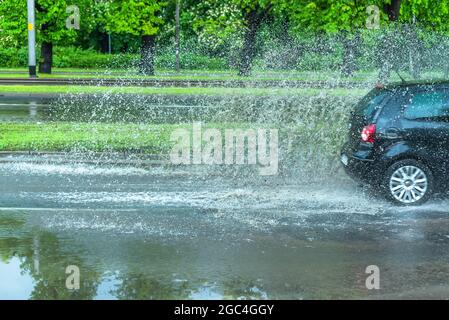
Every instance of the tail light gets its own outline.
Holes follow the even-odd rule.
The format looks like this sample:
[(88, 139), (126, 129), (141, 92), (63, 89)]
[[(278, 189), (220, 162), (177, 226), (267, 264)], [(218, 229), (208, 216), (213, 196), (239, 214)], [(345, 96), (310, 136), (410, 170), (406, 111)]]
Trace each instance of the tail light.
[(375, 141), (376, 130), (376, 126), (375, 124), (371, 124), (364, 127), (361, 134), (362, 141), (369, 143), (374, 143)]

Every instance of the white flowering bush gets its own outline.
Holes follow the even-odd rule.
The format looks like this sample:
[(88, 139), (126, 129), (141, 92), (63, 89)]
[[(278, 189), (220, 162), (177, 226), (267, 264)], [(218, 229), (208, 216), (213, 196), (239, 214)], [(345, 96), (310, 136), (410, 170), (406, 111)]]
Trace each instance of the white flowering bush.
[(200, 2), (195, 6), (190, 9), (192, 25), (193, 30), (197, 35), (198, 41), (210, 51), (215, 52), (219, 51), (228, 43), (230, 38), (238, 38), (244, 27), (240, 9), (233, 3), (216, 0), (205, 0)]

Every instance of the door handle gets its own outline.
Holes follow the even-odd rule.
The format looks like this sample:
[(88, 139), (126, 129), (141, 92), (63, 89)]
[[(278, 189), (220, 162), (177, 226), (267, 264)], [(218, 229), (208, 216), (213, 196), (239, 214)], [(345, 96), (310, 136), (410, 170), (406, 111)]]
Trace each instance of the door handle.
[(396, 139), (400, 137), (400, 130), (397, 128), (387, 128), (385, 132), (385, 137), (388, 139)]

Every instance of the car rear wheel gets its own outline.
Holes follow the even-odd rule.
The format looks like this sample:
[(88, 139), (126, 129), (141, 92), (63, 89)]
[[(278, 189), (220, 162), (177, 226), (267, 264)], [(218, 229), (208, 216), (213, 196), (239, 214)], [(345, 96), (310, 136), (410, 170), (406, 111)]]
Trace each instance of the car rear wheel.
[(420, 205), (424, 203), (429, 199), (433, 192), (433, 178), (431, 170), (423, 164), (415, 160), (403, 160), (394, 164), (388, 169), (382, 186), (388, 199), (399, 205)]

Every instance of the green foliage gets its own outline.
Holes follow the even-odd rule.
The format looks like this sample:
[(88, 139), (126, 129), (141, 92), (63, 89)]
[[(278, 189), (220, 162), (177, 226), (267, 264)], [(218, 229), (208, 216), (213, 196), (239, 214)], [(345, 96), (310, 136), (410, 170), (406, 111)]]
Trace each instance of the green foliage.
[[(335, 33), (341, 31), (352, 31), (366, 29), (365, 25), (368, 15), (366, 10), (368, 6), (377, 5), (382, 11), (383, 4), (390, 1), (367, 0), (359, 1), (343, 1), (321, 0), (315, 1), (297, 1), (291, 8), (292, 11), (291, 18), (297, 30), (307, 30), (313, 32), (322, 32)], [(381, 11), (381, 23), (385, 23), (388, 19), (387, 15)]]
[(189, 24), (198, 38), (198, 41), (203, 44), (212, 51), (219, 49), (223, 46), (230, 37), (234, 37), (243, 29), (243, 21), (240, 8), (233, 2), (218, 0), (205, 0), (194, 4), (187, 10), (182, 13), (181, 20), (184, 26)]
[[(68, 67), (77, 68), (126, 68), (126, 66), (132, 66), (137, 58), (137, 55), (127, 54), (121, 54), (113, 55), (101, 54), (93, 50), (84, 50), (74, 47), (54, 47), (53, 67), (68, 68)], [(13, 48), (4, 48), (0, 47), (0, 66), (9, 68), (20, 67), (26, 67), (28, 64), (28, 52), (26, 46), (19, 49)], [(39, 46), (36, 50), (39, 56), (40, 51)]]
[[(390, 4), (392, 0), (295, 0), (182, 0), (180, 21), (181, 27), (181, 69), (211, 69), (220, 70), (239, 65), (243, 36), (248, 26), (248, 12), (256, 12), (262, 20), (255, 45), (257, 62), (261, 68), (312, 70), (337, 69), (342, 63), (342, 56), (348, 56), (347, 51), (354, 47), (352, 40), (361, 34), (360, 54), (354, 55), (359, 64), (373, 69), (384, 52), (375, 48), (382, 43), (382, 33), (397, 34), (393, 41), (404, 53), (412, 40), (416, 45), (410, 46), (427, 54), (421, 54), (420, 63), (424, 66), (428, 66), (436, 54), (428, 55), (429, 49), (438, 47), (441, 52), (447, 52), (447, 46), (443, 36), (449, 33), (449, 1), (417, 0), (401, 1), (399, 23), (389, 23), (387, 14), (383, 12), (384, 4)], [(37, 0), (36, 26), (38, 43), (51, 40), (55, 46), (54, 67), (110, 68), (134, 66), (138, 58), (141, 35), (157, 35), (156, 68), (175, 68), (174, 41), (174, 12), (176, 0)], [(25, 48), (27, 40), (26, 19), (26, 1), (0, 0), (0, 66), (7, 67), (26, 66), (27, 54)], [(370, 32), (365, 25), (368, 14), (365, 9), (371, 5), (377, 5), (381, 11), (381, 30)], [(66, 29), (65, 23), (69, 14), (65, 9), (72, 4), (79, 6), (81, 17), (81, 30)], [(92, 48), (99, 48), (100, 39), (104, 39), (105, 33), (112, 33), (112, 49), (114, 53), (124, 53), (110, 56), (97, 53)], [(414, 34), (401, 31), (405, 24), (420, 30), (414, 40), (409, 38)], [(319, 37), (333, 37), (333, 45), (320, 45)], [(445, 54), (441, 53), (437, 64), (444, 67)], [(439, 33), (434, 38), (429, 31)], [(101, 42), (104, 51), (106, 42)], [(47, 30), (41, 30), (45, 24)]]
[[(56, 44), (66, 44), (73, 43), (77, 38), (79, 33), (91, 31), (94, 25), (93, 23), (94, 15), (92, 8), (94, 8), (93, 0), (36, 0), (36, 30), (38, 30), (38, 40), (52, 42)], [(80, 30), (66, 28), (66, 21), (70, 14), (65, 10), (72, 5), (79, 7), (80, 17)]]
[[(7, 47), (17, 47), (22, 46), (26, 43), (27, 39), (27, 16), (26, 18), (27, 6), (26, 1), (0, 0), (0, 45)], [(0, 59), (2, 59), (1, 55)]]
[[(37, 32), (37, 38), (38, 42), (47, 41), (57, 44), (73, 44), (81, 33), (89, 33), (94, 27), (94, 0), (36, 0), (36, 23), (35, 28)], [(5, 0), (0, 0), (0, 42), (2, 46), (14, 46), (16, 47), (25, 45), (27, 40), (27, 5), (26, 1)], [(76, 5), (80, 11), (80, 30), (66, 28), (66, 21), (70, 14), (66, 10), (71, 5)]]
[[(217, 57), (209, 57), (204, 55), (192, 54), (187, 52), (180, 55), (180, 64), (183, 69), (196, 70), (225, 70), (230, 69), (225, 59)], [(175, 69), (176, 63), (175, 56), (171, 53), (166, 53), (157, 55), (156, 60), (156, 67), (164, 69)]]
[[(113, 69), (118, 68), (122, 69), (136, 66), (139, 56), (138, 54), (101, 54), (92, 49), (84, 50), (74, 47), (54, 47), (53, 67), (62, 68), (100, 68)], [(196, 70), (225, 70), (229, 68), (225, 58), (210, 57), (204, 55), (188, 53), (187, 52), (181, 55), (181, 65), (183, 69)], [(0, 67), (14, 68), (15, 67), (26, 67), (28, 62), (28, 52), (26, 46), (19, 49), (13, 48), (4, 48), (0, 47)], [(176, 63), (174, 54), (168, 52), (157, 55), (156, 60), (156, 67), (162, 69), (174, 69)], [(39, 47), (36, 52), (39, 54)]]
[(19, 49), (11, 47), (0, 47), (0, 66), (5, 67), (11, 68), (16, 67), (24, 67), (28, 65), (28, 51), (26, 47), (19, 48)]
[(231, 0), (233, 3), (237, 5), (245, 11), (255, 10), (259, 8), (260, 7), (264, 7), (268, 6), (271, 1), (269, 0)]
[(400, 22), (417, 23), (421, 25), (421, 27), (442, 31), (449, 31), (449, 27), (448, 23), (449, 17), (449, 2), (445, 1), (425, 0), (411, 0), (404, 2), (401, 7)]
[(160, 15), (161, 8), (167, 3), (156, 0), (112, 0), (106, 12), (107, 19), (107, 30), (117, 33), (130, 34), (138, 36), (149, 35), (154, 35), (158, 33), (159, 28), (164, 22)]
[(54, 51), (54, 66), (64, 68), (105, 68), (109, 69), (118, 68), (124, 68), (133, 66), (138, 57), (132, 54), (117, 54), (111, 55), (99, 53), (93, 50), (82, 50), (75, 47), (56, 47)]

